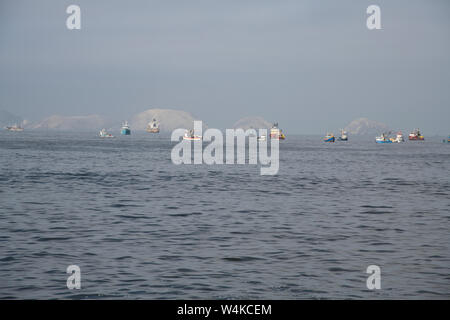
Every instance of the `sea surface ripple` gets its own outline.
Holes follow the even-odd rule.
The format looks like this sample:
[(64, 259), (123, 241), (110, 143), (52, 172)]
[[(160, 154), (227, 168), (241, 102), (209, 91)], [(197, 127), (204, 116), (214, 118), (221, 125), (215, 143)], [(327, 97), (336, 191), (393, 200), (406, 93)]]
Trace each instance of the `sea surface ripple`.
[[(450, 192), (450, 147), (439, 140), (377, 146), (372, 138), (324, 144), (318, 136), (290, 136), (280, 143), (280, 172), (274, 176), (261, 176), (257, 165), (174, 165), (169, 154), (174, 144), (166, 137), (141, 133), (102, 140), (94, 133), (24, 132), (20, 133), (0, 132), (0, 299), (365, 299), (450, 299), (450, 252), (449, 248)], [(368, 291), (366, 267), (373, 264), (380, 266), (382, 289)], [(66, 268), (74, 264), (81, 268), (81, 290), (68, 290)]]

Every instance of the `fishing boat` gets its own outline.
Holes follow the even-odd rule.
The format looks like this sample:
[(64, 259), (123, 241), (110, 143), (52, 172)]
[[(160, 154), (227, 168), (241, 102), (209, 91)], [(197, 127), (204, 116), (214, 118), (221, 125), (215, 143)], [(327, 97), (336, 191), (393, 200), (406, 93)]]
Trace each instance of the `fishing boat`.
[(270, 138), (272, 139), (283, 140), (285, 139), (285, 135), (283, 134), (281, 129), (278, 127), (278, 123), (274, 123), (271, 129), (270, 130)]
[(129, 135), (131, 134), (131, 130), (129, 125), (127, 121), (126, 121), (122, 124), (121, 133), (123, 135)]
[(342, 129), (340, 131), (340, 135), (338, 139), (340, 141), (348, 141), (348, 137), (347, 132)]
[(194, 130), (190, 129), (192, 130), (186, 130), (186, 131), (183, 137), (184, 140), (198, 141), (202, 140), (202, 136), (196, 135), (194, 134)]
[(114, 136), (106, 131), (107, 130), (103, 128), (99, 133), (99, 136), (103, 138), (113, 138)]
[(449, 134), (448, 138), (443, 140), (444, 143), (450, 143), (450, 136)]
[(147, 126), (146, 131), (150, 133), (158, 133), (160, 132), (159, 125), (156, 120), (155, 118), (150, 122), (149, 122)]
[(16, 124), (12, 126), (9, 126), (5, 127), (6, 130), (15, 132), (19, 132), (24, 131), (24, 128)]
[(327, 133), (325, 137), (324, 138), (324, 142), (327, 142), (332, 143), (330, 142), (335, 142), (335, 137), (333, 133)]
[(414, 129), (409, 135), (409, 140), (413, 140), (411, 141), (417, 140), (422, 141), (424, 140), (424, 136), (420, 133), (419, 129)]
[(403, 135), (401, 132), (398, 132), (395, 138), (390, 138), (391, 141), (395, 143), (398, 143), (405, 142)]
[(388, 134), (386, 133), (382, 133), (381, 136), (376, 137), (375, 141), (377, 142), (375, 143), (392, 143), (392, 141), (388, 138)]

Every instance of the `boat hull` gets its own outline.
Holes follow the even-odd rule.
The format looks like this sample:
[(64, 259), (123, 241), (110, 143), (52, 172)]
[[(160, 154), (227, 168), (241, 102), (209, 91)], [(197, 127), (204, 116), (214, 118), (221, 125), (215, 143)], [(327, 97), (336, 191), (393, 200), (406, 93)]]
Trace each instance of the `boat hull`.
[(335, 137), (331, 137), (330, 138), (326, 138), (325, 137), (324, 142), (330, 143), (335, 142)]
[(122, 129), (121, 132), (122, 135), (130, 135), (131, 134), (131, 130), (129, 129)]
[(409, 136), (409, 140), (412, 141), (424, 141), (424, 137), (422, 136)]
[(150, 129), (145, 130), (149, 133), (158, 133), (161, 131), (157, 128), (153, 128), (151, 129)]
[(6, 130), (13, 132), (20, 132), (25, 131), (23, 130), (25, 129), (21, 128), (7, 127)]

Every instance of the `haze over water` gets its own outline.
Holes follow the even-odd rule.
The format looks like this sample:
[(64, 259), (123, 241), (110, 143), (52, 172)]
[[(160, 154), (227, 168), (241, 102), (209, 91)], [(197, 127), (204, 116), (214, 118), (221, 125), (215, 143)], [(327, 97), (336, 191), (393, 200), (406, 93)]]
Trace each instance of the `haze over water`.
[[(167, 138), (141, 133), (101, 140), (96, 134), (26, 131), (21, 133), (0, 132), (0, 298), (45, 298), (218, 299), (396, 298), (405, 299), (431, 298), (450, 299), (449, 211), (450, 207), (450, 146), (439, 140), (386, 145), (378, 145), (371, 139), (349, 137), (351, 141), (326, 144), (317, 136), (290, 136), (280, 143), (280, 170), (277, 176), (260, 176), (258, 167), (253, 165), (173, 165), (169, 154), (173, 145)], [(366, 287), (366, 267), (373, 264), (381, 267), (381, 290), (370, 291)], [(81, 267), (81, 290), (68, 290), (66, 269), (71, 263)]]

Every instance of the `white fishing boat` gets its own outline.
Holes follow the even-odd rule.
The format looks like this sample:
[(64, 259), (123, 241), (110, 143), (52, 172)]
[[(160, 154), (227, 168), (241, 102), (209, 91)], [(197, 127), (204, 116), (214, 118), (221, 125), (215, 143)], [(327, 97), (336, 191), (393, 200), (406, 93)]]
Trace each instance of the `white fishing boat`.
[(194, 130), (186, 130), (186, 131), (183, 137), (184, 140), (198, 141), (202, 140), (202, 136), (196, 135), (194, 134)]
[(24, 128), (16, 124), (12, 125), (14, 126), (9, 126), (5, 127), (6, 130), (15, 132), (19, 132), (24, 131)]
[(103, 128), (99, 133), (99, 136), (103, 138), (113, 138), (114, 136), (106, 131), (107, 130)]
[(147, 126), (146, 131), (150, 133), (158, 133), (160, 132), (159, 125), (156, 120), (155, 118), (150, 122), (149, 122)]
[(398, 132), (395, 138), (390, 138), (391, 141), (395, 143), (398, 143), (405, 142), (403, 135), (401, 132)]
[(338, 139), (340, 141), (348, 141), (348, 137), (347, 132), (342, 129), (340, 131), (340, 135)]

